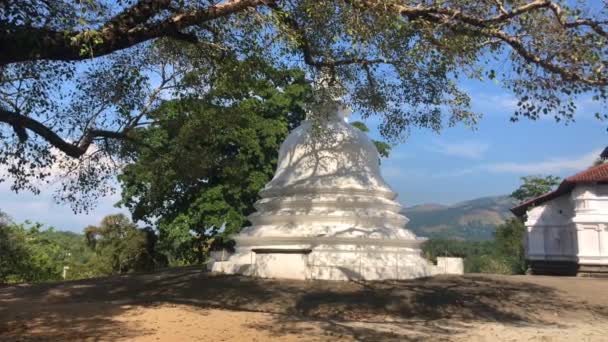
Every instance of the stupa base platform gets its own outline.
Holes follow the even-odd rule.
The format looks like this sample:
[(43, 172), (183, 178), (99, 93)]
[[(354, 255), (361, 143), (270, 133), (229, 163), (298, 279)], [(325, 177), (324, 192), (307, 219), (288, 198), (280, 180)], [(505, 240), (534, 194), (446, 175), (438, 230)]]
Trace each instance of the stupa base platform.
[(270, 238), (242, 238), (238, 239), (236, 252), (224, 261), (214, 261), (210, 267), (211, 271), (228, 274), (237, 274), (265, 278), (276, 278), (310, 280), (373, 280), (410, 279), (442, 274), (463, 274), (463, 264), (461, 258), (438, 258), (438, 265), (433, 265), (421, 256), (419, 246), (423, 240), (405, 240), (358, 238)]

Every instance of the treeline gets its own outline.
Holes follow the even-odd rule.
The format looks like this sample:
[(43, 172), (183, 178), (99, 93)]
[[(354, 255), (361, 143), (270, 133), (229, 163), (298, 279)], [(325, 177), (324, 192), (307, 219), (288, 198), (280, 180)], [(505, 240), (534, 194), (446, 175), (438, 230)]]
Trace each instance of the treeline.
[(524, 274), (526, 269), (523, 243), (525, 231), (525, 227), (520, 219), (513, 218), (500, 225), (496, 230), (494, 239), (485, 241), (469, 241), (442, 239), (430, 239), (423, 246), (423, 252), (426, 258), (434, 262), (438, 256), (445, 256), (460, 257), (464, 258), (465, 273)]
[(138, 271), (149, 271), (159, 267), (167, 267), (167, 259), (156, 247), (157, 237), (152, 228), (139, 228), (122, 214), (106, 216), (99, 225), (86, 227), (84, 235), (70, 232), (58, 231), (52, 228), (45, 229), (42, 225), (29, 223), (19, 224), (13, 223), (4, 215), (0, 213), (0, 283), (41, 282), (89, 278)]
[(53, 229), (45, 229), (39, 224), (26, 224), (2, 223), (0, 227), (0, 283), (31, 282), (42, 282), (62, 279), (63, 267), (70, 267), (68, 275), (78, 274), (78, 278), (94, 277), (96, 273), (89, 268), (84, 266), (90, 264), (94, 256), (93, 252), (86, 247), (82, 235), (66, 232), (60, 232)]
[[(166, 245), (158, 244), (157, 234), (150, 228), (139, 228), (123, 214), (106, 216), (98, 226), (90, 226), (85, 229), (83, 234), (45, 229), (39, 224), (14, 224), (1, 215), (0, 228), (0, 283), (39, 282), (80, 279), (141, 271), (149, 271), (163, 267), (190, 264), (200, 264), (199, 260), (205, 260), (207, 253), (202, 252), (200, 258), (190, 263), (168, 261), (177, 259)], [(467, 241), (440, 239), (431, 239), (423, 246), (423, 253), (430, 261), (436, 261), (437, 256), (451, 256), (464, 258), (466, 273), (522, 274), (526, 270), (523, 248), (524, 227), (519, 219), (512, 219), (497, 228), (494, 240), (482, 241)]]
[[(217, 229), (202, 232), (191, 229), (193, 223), (185, 224), (180, 230), (170, 224), (166, 230), (149, 227), (140, 228), (122, 214), (106, 216), (98, 226), (87, 226), (82, 234), (45, 229), (42, 225), (29, 223), (16, 224), (0, 211), (0, 283), (37, 282), (78, 279), (150, 270), (170, 266), (203, 264), (212, 249), (230, 247), (230, 240), (225, 225), (216, 224)], [(520, 218), (514, 218), (497, 227), (493, 241), (465, 241), (441, 239), (431, 239), (423, 246), (423, 254), (433, 262), (439, 256), (452, 256), (464, 258), (466, 273), (523, 274), (526, 269), (523, 244), (525, 233), (525, 228)], [(546, 179), (542, 178), (525, 178), (523, 188), (527, 189)], [(535, 185), (534, 191), (527, 191), (527, 198), (540, 192)], [(217, 217), (222, 217), (219, 210)]]

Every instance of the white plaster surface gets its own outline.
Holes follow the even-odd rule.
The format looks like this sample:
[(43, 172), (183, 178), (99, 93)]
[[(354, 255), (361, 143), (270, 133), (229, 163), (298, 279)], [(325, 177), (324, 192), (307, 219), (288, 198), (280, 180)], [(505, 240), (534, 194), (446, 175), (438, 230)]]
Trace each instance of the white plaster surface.
[(437, 257), (436, 274), (456, 274), (456, 275), (464, 273), (464, 262), (462, 258), (450, 257)]
[(401, 212), (402, 207), (396, 200), (396, 195), (381, 176), (378, 151), (366, 134), (347, 123), (339, 113), (345, 113), (344, 107), (334, 104), (334, 114), (317, 122), (306, 121), (289, 135), (281, 146), (277, 169), (273, 178), (260, 192), (261, 199), (254, 204), (257, 211), (248, 218), (252, 224), (235, 237), (237, 250), (228, 260), (215, 262), (212, 266), (213, 271), (273, 278), (342, 280), (357, 279), (361, 280), (406, 279), (445, 273), (462, 274), (462, 266), (455, 260), (447, 260), (439, 267), (432, 265), (420, 256), (420, 244), (425, 241), (404, 228), (408, 220)]
[(568, 261), (574, 261), (584, 265), (608, 265), (608, 185), (602, 184), (578, 185), (569, 193), (532, 208), (527, 213), (527, 219), (525, 223), (527, 230), (525, 249), (527, 260)]

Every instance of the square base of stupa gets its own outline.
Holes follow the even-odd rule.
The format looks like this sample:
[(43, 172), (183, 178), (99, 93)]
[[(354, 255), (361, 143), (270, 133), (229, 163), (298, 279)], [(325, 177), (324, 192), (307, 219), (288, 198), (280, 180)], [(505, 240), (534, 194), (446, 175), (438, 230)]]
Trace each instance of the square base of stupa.
[(463, 264), (461, 258), (438, 258), (438, 265), (434, 265), (422, 257), (418, 249), (380, 246), (313, 246), (295, 246), (257, 246), (253, 248), (240, 248), (225, 261), (215, 261), (210, 264), (210, 271), (227, 274), (237, 274), (265, 278), (275, 278), (309, 280), (337, 280), (341, 281), (356, 280), (379, 280), (410, 279), (431, 276), (441, 274), (463, 274)]

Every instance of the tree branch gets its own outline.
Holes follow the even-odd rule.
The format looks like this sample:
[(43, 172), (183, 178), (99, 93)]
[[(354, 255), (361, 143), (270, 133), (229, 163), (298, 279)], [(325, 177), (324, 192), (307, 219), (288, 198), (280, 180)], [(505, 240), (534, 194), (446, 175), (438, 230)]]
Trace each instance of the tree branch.
[[(145, 24), (149, 19), (158, 14), (164, 9), (168, 9), (170, 1), (166, 0), (141, 0), (112, 19), (98, 30), (78, 31), (57, 31), (45, 28), (26, 26), (13, 26), (0, 30), (0, 65), (33, 60), (81, 60), (106, 55), (138, 44), (151, 39), (168, 36), (188, 40), (193, 40), (193, 36), (180, 32), (184, 28), (229, 15), (264, 4), (267, 0), (229, 0), (202, 9), (172, 14), (164, 20), (150, 24)], [(95, 36), (99, 40), (90, 44), (91, 53), (82, 53), (82, 44), (91, 36)]]
[(265, 4), (278, 15), (277, 18), (285, 27), (295, 35), (297, 47), (301, 52), (304, 58), (304, 62), (308, 65), (319, 68), (333, 68), (337, 66), (349, 65), (356, 64), (364, 66), (367, 66), (375, 64), (392, 64), (398, 62), (380, 58), (375, 58), (371, 59), (367, 58), (360, 58), (354, 57), (336, 60), (327, 58), (323, 59), (315, 58), (315, 54), (304, 32), (301, 28), (297, 21), (281, 8), (273, 1), (269, 1)]
[[(11, 125), (16, 131), (25, 132), (26, 129), (35, 133), (56, 148), (60, 150), (70, 157), (77, 158), (84, 155), (95, 138), (103, 138), (126, 139), (128, 131), (117, 132), (104, 130), (91, 129), (87, 130), (83, 137), (78, 145), (66, 141), (55, 133), (52, 129), (48, 127), (36, 120), (26, 116), (0, 108), (0, 121)], [(20, 140), (23, 138), (19, 136)]]
[[(464, 32), (475, 33), (485, 37), (498, 39), (512, 48), (516, 53), (527, 61), (537, 65), (551, 73), (556, 74), (567, 80), (580, 82), (592, 86), (608, 86), (608, 78), (589, 78), (538, 56), (527, 48), (521, 40), (499, 29), (496, 25), (502, 23), (528, 12), (541, 9), (548, 9), (552, 11), (560, 24), (567, 27), (588, 25), (597, 33), (603, 36), (607, 35), (598, 22), (587, 19), (578, 20), (572, 23), (562, 23), (562, 10), (559, 5), (549, 0), (536, 0), (490, 18), (484, 18), (468, 15), (458, 10), (448, 8), (417, 6), (413, 7), (405, 5), (395, 4), (390, 5), (388, 9), (410, 20), (422, 19), (432, 23), (448, 25), (453, 29), (460, 29)], [(369, 0), (343, 0), (356, 8), (364, 10), (377, 8), (379, 3)], [(385, 6), (380, 10), (386, 10)]]
[(604, 21), (599, 22), (590, 20), (588, 19), (578, 19), (578, 20), (571, 22), (565, 22), (563, 25), (568, 28), (573, 27), (587, 26), (594, 30), (596, 33), (604, 37), (608, 38), (608, 32), (600, 25), (604, 25), (608, 24), (608, 22)]

